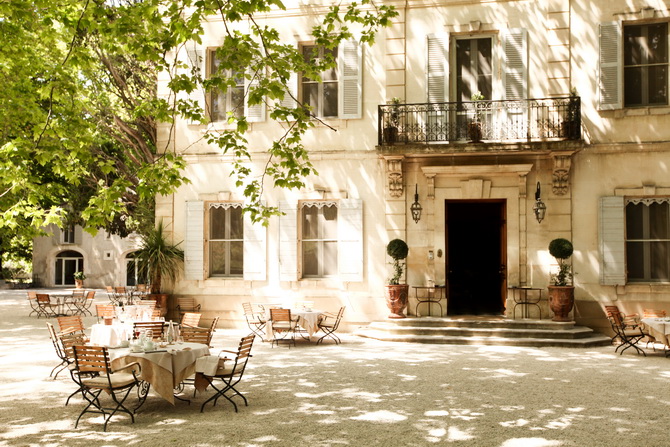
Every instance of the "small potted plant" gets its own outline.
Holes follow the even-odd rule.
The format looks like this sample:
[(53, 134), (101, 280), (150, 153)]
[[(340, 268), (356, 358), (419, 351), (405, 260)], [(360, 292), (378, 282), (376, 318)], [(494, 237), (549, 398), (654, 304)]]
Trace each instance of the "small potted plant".
[(473, 119), (468, 124), (468, 136), (472, 142), (477, 142), (481, 141), (482, 137), (482, 105), (478, 102), (485, 99), (481, 93), (482, 92), (478, 91), (472, 95), (471, 99), (474, 103), (474, 109), (475, 111)]
[(573, 275), (571, 266), (568, 260), (573, 252), (573, 246), (571, 242), (563, 238), (558, 238), (551, 241), (549, 245), (549, 252), (558, 261), (558, 271), (551, 276), (551, 284), (548, 288), (549, 304), (550, 308), (554, 313), (553, 321), (570, 321), (569, 314), (574, 305), (574, 287), (572, 284)]
[(75, 281), (75, 285), (77, 289), (82, 289), (83, 287), (83, 282), (86, 278), (86, 276), (83, 271), (76, 271), (73, 276)]
[(385, 125), (383, 132), (383, 139), (385, 144), (393, 144), (397, 141), (398, 137), (399, 120), (400, 116), (399, 110), (400, 98), (394, 97), (387, 103), (391, 106), (387, 115)]
[(580, 135), (580, 100), (574, 87), (571, 91), (565, 115), (565, 119), (561, 122), (562, 137), (568, 139), (578, 139)]
[(403, 311), (408, 302), (408, 293), (409, 285), (399, 283), (404, 272), (404, 261), (408, 254), (409, 249), (406, 243), (400, 239), (393, 239), (388, 244), (386, 249), (387, 253), (393, 260), (393, 273), (389, 279), (386, 288), (386, 295), (387, 305), (391, 311), (389, 318), (405, 318)]

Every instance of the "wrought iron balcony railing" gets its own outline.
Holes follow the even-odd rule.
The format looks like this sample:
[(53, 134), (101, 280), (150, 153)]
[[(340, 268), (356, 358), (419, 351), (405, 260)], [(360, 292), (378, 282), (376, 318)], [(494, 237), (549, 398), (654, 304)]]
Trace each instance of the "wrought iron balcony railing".
[(556, 139), (576, 140), (581, 138), (581, 105), (579, 96), (519, 100), (479, 101), (414, 104), (388, 104), (379, 106), (378, 115), (378, 145), (408, 144), (482, 142), (505, 142)]

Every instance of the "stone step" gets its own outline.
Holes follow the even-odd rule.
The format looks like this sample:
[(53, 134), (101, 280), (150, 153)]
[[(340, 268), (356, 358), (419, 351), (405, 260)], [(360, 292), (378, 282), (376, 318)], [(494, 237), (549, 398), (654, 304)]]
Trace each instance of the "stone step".
[(493, 317), (491, 318), (412, 318), (393, 320), (377, 321), (354, 332), (358, 336), (386, 341), (444, 344), (470, 344), (535, 347), (547, 346), (566, 347), (589, 347), (610, 345), (610, 337), (596, 333), (590, 328), (578, 326), (573, 322), (555, 322), (548, 320), (515, 320)]

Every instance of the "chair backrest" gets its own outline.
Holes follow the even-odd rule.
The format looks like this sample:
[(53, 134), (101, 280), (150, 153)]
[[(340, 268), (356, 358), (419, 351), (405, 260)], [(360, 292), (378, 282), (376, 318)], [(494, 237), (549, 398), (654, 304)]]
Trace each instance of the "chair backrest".
[(57, 355), (60, 359), (65, 360), (66, 356), (60, 339), (57, 334), (54, 327), (51, 323), (47, 322), (46, 324), (49, 332), (50, 338), (52, 342)]
[(49, 294), (43, 294), (37, 293), (36, 296), (37, 302), (41, 305), (49, 305), (50, 303), (50, 298)]
[(107, 304), (108, 305), (99, 304), (97, 305), (96, 306), (96, 311), (98, 319), (105, 317), (115, 317), (116, 315), (116, 306)]
[(216, 316), (213, 320), (210, 326), (209, 331), (209, 335), (207, 343), (209, 346), (211, 343), (212, 338), (213, 336), (214, 331), (215, 332), (218, 322), (220, 318), (219, 316)]
[(291, 313), (290, 309), (278, 308), (270, 308), (270, 318), (273, 322), (286, 321), (291, 322)]
[(662, 318), (667, 316), (667, 314), (665, 310), (657, 309), (643, 309), (643, 316), (646, 318), (651, 318), (655, 317), (658, 318)]
[(185, 342), (199, 343), (209, 345), (210, 338), (210, 333), (209, 329), (194, 327), (185, 326), (180, 329), (180, 333), (182, 337)]
[(28, 291), (27, 294), (27, 298), (30, 300), (36, 300), (37, 298), (37, 293), (33, 291)]
[(148, 329), (152, 331), (152, 336), (154, 339), (158, 339), (162, 338), (163, 334), (164, 326), (163, 322), (159, 321), (154, 322), (137, 322), (133, 323), (135, 333), (136, 332), (140, 331), (140, 332), (144, 331)]
[(122, 286), (116, 286), (118, 287), (114, 287), (114, 293), (119, 294), (126, 294), (126, 287)]
[(256, 313), (253, 310), (253, 308), (250, 302), (244, 302), (242, 303), (245, 316), (252, 316)]
[(86, 295), (86, 292), (83, 290), (73, 290), (72, 293), (72, 297), (75, 299), (84, 299)]
[(153, 310), (156, 306), (156, 301), (154, 300), (147, 299), (143, 299), (136, 302), (136, 304), (143, 306), (147, 306), (152, 308)]
[(86, 295), (86, 299), (93, 300), (95, 297), (96, 291), (92, 290), (91, 291), (87, 291)]
[(78, 373), (91, 373), (97, 375), (105, 376), (111, 373), (109, 354), (106, 347), (79, 345), (73, 345), (73, 353)]
[(149, 291), (148, 286), (147, 284), (137, 284), (136, 287), (136, 291), (139, 292), (143, 292), (141, 293), (147, 292)]
[(177, 298), (177, 307), (180, 312), (191, 312), (200, 310), (201, 306), (196, 303), (195, 298), (190, 297)]
[(338, 328), (343, 316), (346, 306), (342, 306), (339, 311), (337, 315), (336, 320), (333, 326), (333, 330), (335, 330)]
[(235, 359), (235, 363), (232, 370), (232, 375), (236, 375), (241, 377), (244, 372), (247, 363), (250, 356), (251, 349), (256, 335), (251, 334), (244, 337), (242, 337), (239, 345), (237, 354)]
[(153, 311), (152, 312), (151, 317), (152, 321), (159, 321), (162, 315), (161, 314), (161, 309), (155, 308), (151, 310)]
[(199, 322), (201, 317), (200, 313), (187, 312), (185, 313), (184, 313), (181, 320), (181, 324), (183, 327), (187, 326), (194, 327), (198, 327)]
[(71, 316), (62, 316), (57, 318), (61, 334), (62, 333), (66, 333), (79, 332), (84, 333), (85, 329), (83, 321), (80, 315), (73, 315)]

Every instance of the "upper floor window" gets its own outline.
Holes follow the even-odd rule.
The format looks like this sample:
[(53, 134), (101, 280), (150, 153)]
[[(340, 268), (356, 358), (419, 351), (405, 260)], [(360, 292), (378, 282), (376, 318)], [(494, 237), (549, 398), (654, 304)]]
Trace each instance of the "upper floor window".
[(338, 269), (338, 209), (336, 204), (332, 202), (310, 202), (302, 207), (300, 215), (301, 231), (302, 274), (304, 278), (315, 277), (325, 277), (337, 275)]
[(624, 25), (624, 106), (668, 105), (668, 29), (667, 22), (641, 25)]
[(62, 243), (67, 244), (74, 244), (75, 242), (75, 226), (73, 225), (66, 226), (68, 227), (62, 229)]
[[(232, 78), (233, 82), (225, 91), (218, 89), (212, 89), (209, 94), (209, 101), (210, 119), (214, 122), (227, 120), (227, 113), (231, 112), (233, 116), (239, 118), (244, 116), (245, 86), (245, 81), (244, 76), (240, 73), (227, 70), (222, 74)], [(221, 62), (216, 56), (216, 51), (213, 49), (208, 52), (209, 68), (209, 75), (219, 72)]]
[(208, 244), (209, 266), (209, 276), (213, 277), (220, 276), (242, 276), (244, 271), (244, 228), (242, 208), (242, 203), (216, 203), (210, 205), (209, 214), (209, 233)]
[[(311, 79), (304, 76), (301, 77), (300, 92), (303, 105), (311, 107), (312, 113), (320, 117), (338, 117), (338, 76), (337, 65), (320, 73), (321, 81)], [(327, 57), (332, 57), (336, 64), (338, 60), (338, 53), (337, 48), (331, 50), (311, 45), (303, 45), (302, 50), (303, 57), (308, 64)]]
[(630, 199), (625, 207), (626, 237), (626, 266), (628, 282), (670, 282), (670, 199)]
[(455, 39), (455, 88), (457, 101), (471, 101), (472, 96), (478, 92), (487, 100), (492, 99), (493, 83), (492, 52), (492, 38), (480, 38), (460, 39)]

